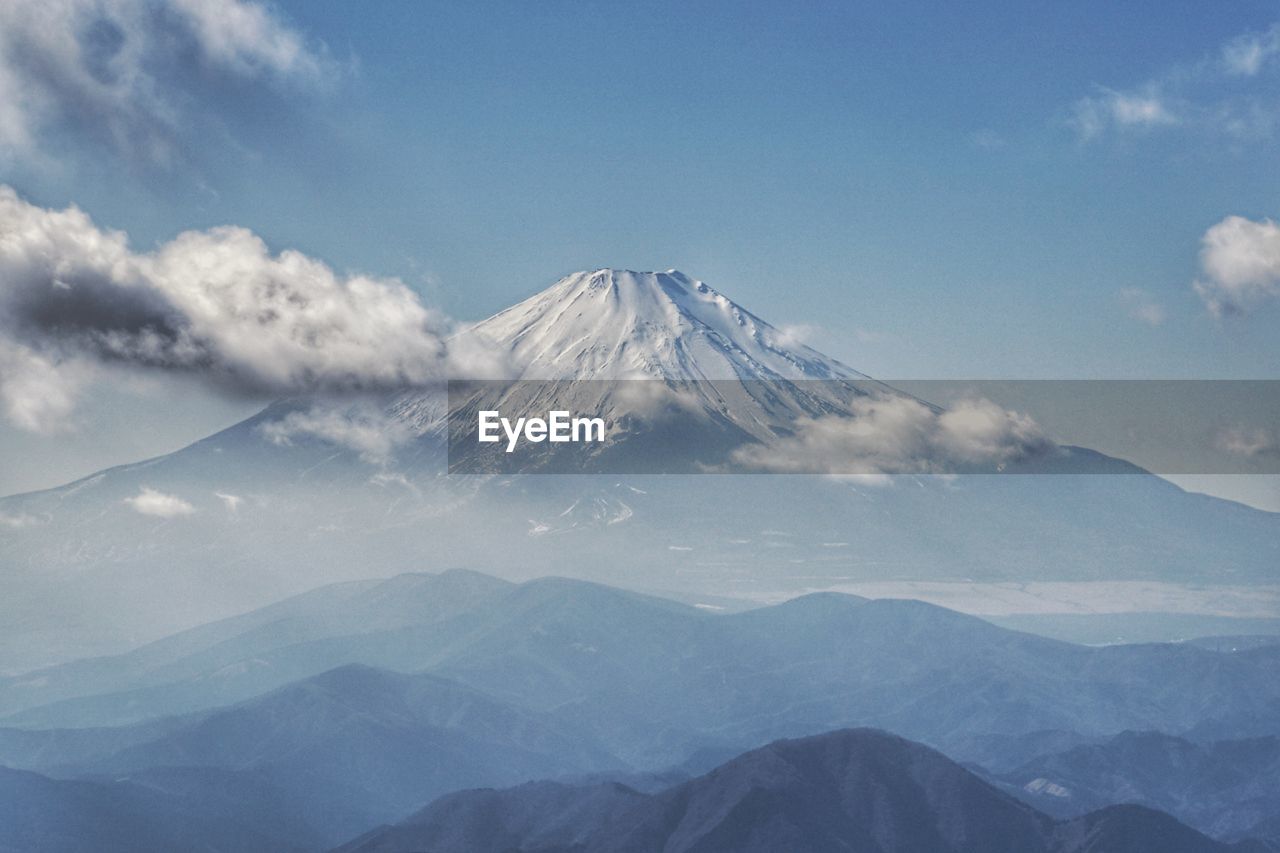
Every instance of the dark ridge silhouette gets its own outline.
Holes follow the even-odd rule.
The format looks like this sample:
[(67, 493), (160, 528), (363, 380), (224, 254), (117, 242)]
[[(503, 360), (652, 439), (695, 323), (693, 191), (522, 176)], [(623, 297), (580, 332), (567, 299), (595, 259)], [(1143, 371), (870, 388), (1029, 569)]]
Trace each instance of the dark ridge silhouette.
[(1266, 849), (1254, 844), (1233, 846), (1214, 841), (1159, 812), (1134, 806), (1108, 808), (1071, 821), (1057, 821), (1001, 792), (934, 750), (875, 729), (850, 729), (802, 739), (780, 741), (744, 754), (700, 777), (652, 795), (618, 785), (571, 786), (537, 783), (510, 789), (461, 792), (440, 799), (399, 825), (375, 831), (338, 849), (340, 853), (506, 853), (524, 851), (543, 853), (821, 853), (850, 850), (892, 853), (1216, 853)]

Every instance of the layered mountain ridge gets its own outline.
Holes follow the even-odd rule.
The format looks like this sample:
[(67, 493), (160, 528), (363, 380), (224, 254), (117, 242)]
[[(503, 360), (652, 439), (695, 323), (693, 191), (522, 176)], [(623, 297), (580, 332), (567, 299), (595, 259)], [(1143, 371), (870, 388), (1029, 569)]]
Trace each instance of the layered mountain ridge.
[[(1111, 582), (1141, 582), (1149, 598), (1134, 609), (1162, 612), (1192, 605), (1226, 616), (1237, 596), (1202, 591), (1206, 585), (1275, 584), (1280, 555), (1280, 516), (1185, 492), (1156, 477), (972, 477), (864, 482), (815, 477), (691, 476), (450, 477), (442, 436), (443, 390), (412, 389), (386, 398), (335, 401), (291, 400), (172, 454), (96, 474), (65, 487), (0, 499), (0, 558), (10, 578), (0, 609), (0, 672), (14, 673), (81, 657), (112, 653), (331, 582), (450, 567), (474, 568), (517, 580), (555, 573), (688, 597), (742, 595), (765, 601), (863, 582), (908, 581), (1049, 583), (1072, 596), (1059, 607), (1083, 613), (1115, 602)], [(682, 415), (717, 425), (723, 439), (750, 441), (777, 431), (797, 415), (845, 411), (852, 395), (894, 392), (799, 343), (704, 284), (682, 274), (601, 270), (576, 274), (475, 326), (470, 333), (504, 347), (526, 377), (609, 386), (636, 376), (694, 382), (707, 395), (736, 395), (731, 405), (709, 396), (679, 410)], [(662, 455), (663, 433), (622, 428), (613, 433), (611, 450)], [(614, 395), (609, 415), (621, 424), (642, 423), (645, 402)], [(1065, 457), (1063, 470), (1111, 470), (1105, 457), (1080, 450)], [(161, 508), (137, 498), (154, 493), (170, 498)]]
[[(1214, 650), (1192, 644), (1084, 647), (1015, 632), (923, 602), (820, 593), (733, 614), (561, 577), (514, 584), (464, 570), (337, 584), (160, 641), (119, 657), (83, 661), (0, 681), (0, 766), (0, 787), (23, 819), (0, 822), (0, 849), (80, 850), (90, 837), (104, 850), (128, 850), (128, 832), (145, 848), (253, 851), (326, 849), (432, 802), (469, 801), (459, 788), (506, 786), (539, 779), (551, 799), (504, 793), (480, 797), (481, 830), (504, 823), (511, 846), (522, 814), (605, 849), (618, 824), (603, 829), (593, 817), (622, 805), (644, 827), (634, 850), (661, 849), (660, 838), (714, 838), (727, 851), (748, 837), (776, 844), (780, 824), (808, 844), (827, 821), (840, 832), (876, 832), (867, 815), (883, 792), (896, 816), (884, 850), (926, 849), (964, 822), (988, 833), (1041, 823), (1051, 839), (1102, 839), (1070, 850), (1131, 850), (1124, 838), (1192, 839), (1192, 850), (1220, 850), (1170, 818), (1147, 811), (1095, 811), (1130, 801), (1133, 789), (1196, 829), (1226, 840), (1269, 836), (1280, 689), (1280, 646)], [(891, 738), (888, 747), (819, 748), (801, 762), (746, 762), (683, 791), (702, 802), (675, 826), (661, 816), (693, 800), (668, 790), (748, 749), (849, 726), (879, 726), (991, 769), (982, 782), (924, 747)], [(408, 849), (483, 850), (489, 836), (446, 835), (453, 841)], [(1074, 811), (1058, 809), (1052, 785), (1072, 791)], [(815, 784), (824, 792), (817, 811), (802, 808)], [(822, 770), (796, 791), (788, 763), (801, 774)], [(121, 815), (117, 830), (103, 830), (103, 809)], [(827, 785), (841, 766), (850, 773), (850, 786)], [(1170, 735), (1133, 739), (1126, 729), (1159, 730)], [(988, 788), (992, 784), (1033, 804), (1038, 812)], [(470, 832), (471, 822), (448, 819), (448, 832)], [(1235, 740), (1207, 745), (1209, 731)], [(937, 784), (922, 801), (915, 786)]]
[(341, 853), (400, 853), (467, 850), (476, 853), (534, 850), (556, 853), (768, 853), (781, 850), (806, 853), (842, 850), (872, 850), (899, 853), (1104, 853), (1224, 853), (1229, 850), (1265, 850), (1261, 844), (1233, 846), (1216, 842), (1158, 812), (1131, 806), (1116, 807), (1058, 823), (995, 790), (937, 752), (877, 730), (858, 729), (775, 743), (745, 754), (700, 777), (652, 795), (619, 786), (569, 787), (542, 783), (499, 791), (466, 791), (440, 799), (397, 826), (375, 831), (340, 849)]

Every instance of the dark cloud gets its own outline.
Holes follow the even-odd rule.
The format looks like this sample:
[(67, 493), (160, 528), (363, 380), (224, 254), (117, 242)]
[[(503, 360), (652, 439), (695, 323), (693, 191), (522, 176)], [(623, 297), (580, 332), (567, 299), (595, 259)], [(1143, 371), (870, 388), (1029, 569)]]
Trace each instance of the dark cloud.
[(0, 380), (0, 397), (12, 421), (36, 430), (65, 416), (87, 371), (104, 364), (120, 363), (145, 368), (187, 372), (209, 382), (252, 393), (334, 392), (400, 389), (450, 375), (485, 376), (498, 372), (502, 364), (488, 347), (451, 337), (451, 322), (423, 305), (415, 293), (397, 280), (338, 274), (325, 264), (293, 250), (272, 254), (260, 238), (243, 228), (225, 227), (184, 233), (150, 253), (133, 253), (123, 233), (101, 230), (80, 209), (48, 210), (26, 203), (10, 188), (0, 187)]

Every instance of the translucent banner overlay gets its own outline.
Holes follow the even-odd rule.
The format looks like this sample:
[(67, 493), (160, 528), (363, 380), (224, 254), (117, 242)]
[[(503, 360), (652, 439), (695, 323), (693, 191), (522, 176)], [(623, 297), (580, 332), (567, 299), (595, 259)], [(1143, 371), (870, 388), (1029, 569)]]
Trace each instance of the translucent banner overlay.
[(451, 381), (448, 386), (449, 473), (458, 474), (677, 474), (756, 473), (858, 476), (981, 474), (1280, 474), (1280, 380), (808, 380), (752, 379), (683, 381), (637, 380)]

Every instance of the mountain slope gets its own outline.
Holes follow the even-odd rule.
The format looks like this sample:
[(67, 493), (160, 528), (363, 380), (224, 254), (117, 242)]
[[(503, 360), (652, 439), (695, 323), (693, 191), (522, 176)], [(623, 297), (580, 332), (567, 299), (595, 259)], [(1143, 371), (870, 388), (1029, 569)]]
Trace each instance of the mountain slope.
[[(1088, 648), (1003, 629), (969, 616), (915, 601), (873, 600), (825, 593), (729, 616), (581, 581), (551, 578), (493, 588), (485, 580), (453, 573), (434, 579), (416, 574), (384, 585), (402, 595), (380, 596), (363, 617), (388, 631), (323, 637), (262, 653), (261, 661), (346, 657), (430, 661), (429, 672), (413, 675), (347, 665), (232, 706), (120, 728), (77, 730), (0, 730), (0, 761), (60, 776), (163, 781), (162, 789), (198, 798), (227, 786), (268, 789), (294, 819), (330, 844), (400, 816), (436, 795), (462, 787), (625, 770), (660, 771), (680, 763), (706, 768), (708, 754), (734, 754), (770, 741), (855, 725), (890, 728), (968, 761), (991, 754), (993, 738), (1024, 754), (1039, 744), (1088, 744), (1130, 727), (1179, 732), (1208, 726), (1243, 733), (1280, 734), (1280, 646), (1221, 652), (1183, 644)], [(1237, 761), (1245, 776), (1206, 771), (1194, 795), (1201, 798), (1198, 825), (1239, 829), (1268, 782), (1266, 766)], [(434, 589), (440, 581), (487, 591), (438, 625), (395, 627), (414, 589)], [(1146, 764), (1114, 761), (1089, 806), (1127, 801), (1126, 790), (1150, 781)], [(269, 621), (249, 614), (237, 621), (242, 634), (222, 624), (199, 634), (229, 638), (241, 654), (256, 655), (252, 642), (276, 643)], [(605, 785), (580, 807), (590, 812), (630, 794)], [(176, 672), (196, 668), (210, 650), (186, 640), (193, 657), (168, 660)], [(272, 607), (297, 619), (324, 594)], [(250, 827), (252, 810), (233, 802), (218, 807)], [(1153, 771), (1176, 783), (1167, 764)], [(1105, 834), (1106, 821), (1081, 836)]]
[(475, 325), (470, 331), (508, 350), (521, 379), (658, 379), (685, 380), (869, 379), (861, 374), (801, 344), (701, 282), (675, 270), (659, 273), (605, 269), (571, 274), (540, 293)]
[(471, 689), (429, 675), (411, 676), (348, 665), (245, 703), (191, 718), (158, 738), (79, 765), (58, 768), (61, 775), (120, 777), (155, 772), (157, 768), (197, 768), (236, 772), (275, 789), (300, 812), (317, 835), (335, 842), (373, 824), (396, 818), (423, 800), (463, 786), (509, 784), (528, 779), (619, 768), (619, 763), (587, 738), (549, 717), (507, 706)]
[(438, 574), (416, 572), (391, 578), (329, 585), (241, 615), (194, 628), (113, 657), (90, 659), (0, 680), (0, 716), (21, 724), (23, 709), (43, 708), (34, 720), (44, 727), (117, 725), (142, 718), (189, 712), (243, 700), (283, 685), (352, 662), (397, 669), (423, 669), (430, 661), (428, 650), (445, 645), (460, 633), (456, 618), (476, 612), (507, 593), (513, 585), (491, 576), (455, 569)]
[(403, 851), (498, 853), (511, 850), (572, 851), (579, 853), (681, 853), (866, 850), (891, 852), (1070, 853), (1122, 849), (1130, 853), (1216, 853), (1229, 849), (1160, 814), (1138, 809), (1120, 809), (1061, 824), (1001, 793), (937, 752), (883, 732), (862, 729), (776, 743), (740, 756), (703, 776), (651, 796), (609, 785), (580, 788), (539, 784), (499, 791), (466, 791), (440, 799), (401, 824), (372, 832), (340, 849), (349, 853), (399, 853)]
[(1280, 814), (1280, 739), (1269, 737), (1201, 744), (1153, 732), (1124, 732), (1102, 743), (1081, 745), (1065, 751), (1043, 755), (1000, 777), (1017, 796), (1051, 815), (1076, 815), (1114, 803), (1136, 803), (1164, 811), (1208, 834), (1218, 838), (1266, 837), (1256, 828), (1266, 820)]
[[(98, 724), (132, 713), (134, 720), (155, 714), (165, 701), (209, 702), (231, 691), (282, 686), (295, 670), (329, 661), (423, 670), (503, 704), (570, 728), (638, 768), (658, 771), (704, 749), (742, 750), (773, 740), (854, 725), (876, 725), (930, 743), (964, 760), (987, 759), (986, 737), (1015, 738), (1051, 729), (1097, 739), (1132, 728), (1177, 732), (1215, 727), (1227, 738), (1274, 733), (1280, 701), (1280, 646), (1223, 652), (1180, 644), (1089, 648), (1010, 631), (967, 615), (914, 601), (817, 594), (732, 616), (580, 581), (549, 578), (501, 588), (441, 622), (320, 638), (277, 648), (275, 633), (247, 632), (234, 647), (241, 658), (208, 657), (205, 651), (171, 662), (171, 671), (194, 673), (191, 680), (30, 709), (20, 717), (25, 723)], [(164, 739), (177, 729), (171, 720), (97, 731), (0, 731), (0, 761), (36, 769), (91, 762), (106, 754)], [(460, 576), (451, 573), (435, 581), (416, 575), (387, 585), (393, 589), (431, 588)], [(133, 761), (104, 770), (144, 766)], [(208, 681), (229, 686), (206, 691)], [(250, 673), (241, 681), (224, 673)]]
[[(767, 440), (794, 430), (797, 419), (848, 412), (852, 400), (873, 393), (894, 397), (905, 396), (803, 345), (708, 287), (675, 270), (659, 273), (604, 269), (568, 276), (541, 293), (474, 326), (465, 333), (504, 353), (520, 383), (480, 383), (469, 400), (456, 384), (451, 390), (449, 469), (461, 473), (623, 471), (647, 473), (696, 472), (708, 465), (726, 465), (733, 450), (751, 441)], [(542, 416), (551, 408), (593, 415), (606, 423), (604, 447), (525, 446), (514, 453), (486, 453), (471, 428), (480, 410), (496, 410), (511, 418)], [(396, 402), (408, 412), (428, 409), (411, 395)]]
[[(169, 455), (109, 470), (58, 489), (0, 499), (0, 550), (7, 576), (0, 604), (0, 673), (17, 673), (77, 658), (119, 653), (176, 632), (328, 583), (401, 572), (475, 566), (515, 579), (570, 572), (594, 580), (710, 594), (745, 588), (766, 600), (851, 581), (901, 580), (1101, 582), (1143, 580), (1155, 603), (1169, 586), (1217, 610), (1221, 603), (1204, 585), (1274, 584), (1280, 557), (1280, 516), (1196, 495), (1151, 476), (904, 478), (877, 486), (818, 477), (704, 476), (446, 477), (442, 389), (415, 389), (373, 400), (282, 400), (253, 418)], [(691, 419), (726, 443), (753, 440), (805, 415), (843, 410), (853, 396), (884, 387), (795, 341), (714, 291), (682, 274), (599, 271), (573, 275), (469, 332), (501, 343), (524, 376), (576, 381), (659, 377), (675, 385), (708, 376), (722, 381), (695, 385), (703, 396), (679, 409), (679, 425)], [(672, 436), (645, 418), (651, 402), (614, 395), (608, 402), (610, 416), (625, 427), (611, 433), (610, 452), (624, 459), (659, 459)], [(130, 502), (148, 489), (184, 500), (192, 511), (176, 516), (146, 515)], [(1057, 461), (1064, 470), (1133, 469), (1099, 454), (1074, 449)], [(1087, 611), (1099, 596), (1086, 586), (1076, 598)]]
[(59, 780), (0, 767), (0, 851), (7, 853), (86, 853), (136, 853), (140, 851), (202, 850), (208, 853), (285, 853), (315, 849), (321, 841), (271, 787), (250, 779), (210, 773), (186, 774), (185, 780), (153, 774), (135, 779), (112, 781)]

